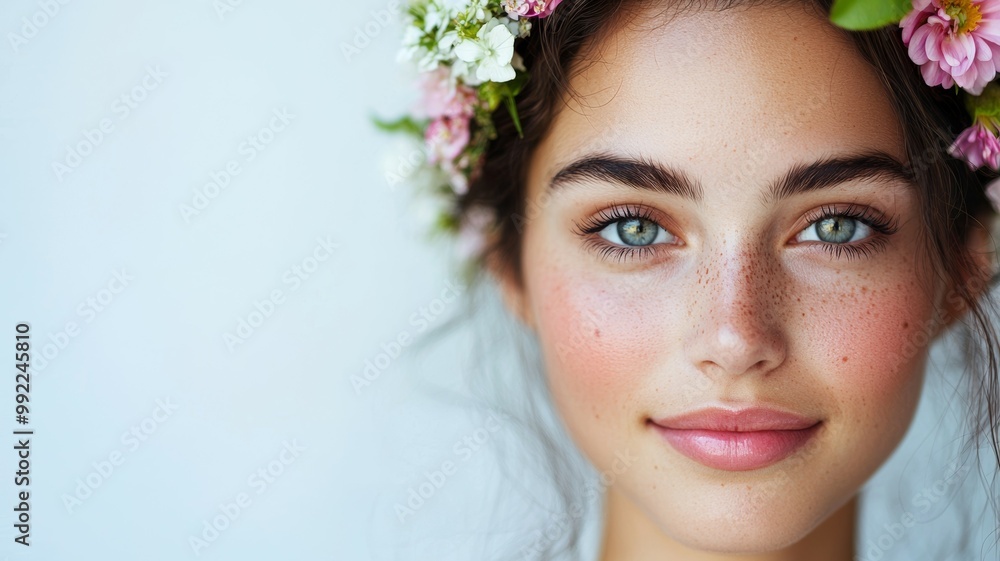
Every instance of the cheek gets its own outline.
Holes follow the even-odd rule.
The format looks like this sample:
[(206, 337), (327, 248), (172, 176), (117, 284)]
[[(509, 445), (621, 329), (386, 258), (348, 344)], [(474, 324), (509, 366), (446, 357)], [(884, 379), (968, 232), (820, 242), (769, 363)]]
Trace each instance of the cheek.
[(828, 393), (825, 400), (831, 407), (829, 414), (853, 422), (855, 428), (884, 436), (886, 442), (892, 442), (904, 433), (912, 418), (922, 385), (926, 354), (934, 329), (934, 308), (930, 297), (914, 280), (904, 282), (860, 283), (833, 297), (812, 300), (813, 314), (806, 309), (801, 340), (815, 376)]
[(639, 427), (631, 423), (639, 418), (639, 397), (650, 383), (648, 349), (660, 334), (643, 323), (641, 301), (620, 295), (609, 289), (608, 281), (587, 280), (561, 271), (552, 271), (538, 277), (538, 284), (532, 287), (537, 334), (545, 360), (545, 370), (554, 406), (575, 443), (599, 470), (612, 466), (615, 452), (626, 450)]
[(665, 379), (659, 370), (664, 363), (663, 358), (677, 351), (675, 347), (680, 338), (676, 327), (683, 324), (677, 314), (685, 314), (682, 299), (649, 298), (650, 287), (612, 276), (590, 275), (578, 269), (568, 268), (564, 270), (552, 268), (536, 276), (532, 291), (539, 338), (545, 358), (548, 379), (558, 406), (563, 402), (571, 407), (561, 409), (569, 424), (599, 421), (606, 427), (618, 421), (628, 422), (639, 419), (642, 412), (636, 409), (643, 400), (639, 396), (667, 390), (655, 388), (657, 381)]

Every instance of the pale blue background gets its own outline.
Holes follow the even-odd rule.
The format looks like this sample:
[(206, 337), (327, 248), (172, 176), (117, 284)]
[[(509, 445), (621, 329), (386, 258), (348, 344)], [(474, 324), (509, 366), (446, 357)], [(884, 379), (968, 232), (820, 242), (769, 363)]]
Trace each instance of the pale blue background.
[[(349, 381), (400, 332), (416, 333), (410, 315), (431, 304), (456, 277), (444, 258), (447, 250), (421, 242), (421, 220), (428, 215), (403, 189), (390, 189), (383, 168), (398, 169), (410, 149), (372, 130), (369, 114), (398, 115), (414, 96), (410, 81), (394, 62), (401, 27), (395, 18), (383, 29), (374, 13), (392, 6), (383, 1), (341, 2), (245, 0), (221, 18), (211, 0), (69, 2), (15, 52), (9, 36), (42, 9), (36, 0), (11, 0), (0, 5), (0, 303), (0, 350), (12, 340), (15, 323), (29, 320), (36, 345), (43, 345), (73, 320), (81, 330), (32, 380), (32, 543), (29, 551), (12, 543), (13, 439), (0, 437), (0, 554), (12, 559), (142, 560), (207, 559), (486, 559), (473, 540), (475, 532), (524, 533), (490, 523), (481, 495), (502, 482), (493, 457), (506, 454), (487, 443), (416, 515), (421, 531), (398, 525), (391, 508), (444, 461), (455, 458), (453, 443), (483, 427), (482, 419), (442, 404), (416, 390), (420, 376), (453, 383), (466, 372), (467, 331), (422, 355), (410, 347), (359, 395)], [(243, 491), (253, 502), (196, 558), (188, 540)], [(58, 181), (51, 165), (105, 118), (115, 126), (79, 167)], [(912, 469), (906, 451), (923, 442), (941, 409), (925, 408), (905, 447), (879, 477), (907, 504), (913, 490), (898, 491), (894, 469)], [(179, 209), (234, 158), (243, 169), (201, 214), (186, 222)], [(222, 338), (277, 288), (286, 298), (244, 344), (231, 351)], [(282, 107), (295, 118), (256, 159), (247, 163), (238, 148)], [(116, 450), (126, 459), (71, 513), (63, 499)], [(247, 478), (279, 457), (284, 443), (295, 440), (306, 449), (259, 495)], [(340, 244), (294, 292), (282, 276), (311, 256), (320, 237)], [(152, 415), (159, 398), (178, 404), (140, 446), (130, 451), (120, 436)], [(114, 102), (141, 84), (149, 66), (167, 74), (124, 119)], [(123, 269), (135, 279), (92, 317), (78, 312)], [(0, 387), (0, 433), (13, 429), (13, 376)], [(342, 50), (366, 26), (378, 33), (349, 61)], [(915, 485), (933, 484), (949, 459), (943, 453)], [(873, 508), (869, 525), (876, 528), (893, 516)], [(446, 306), (435, 323), (463, 309), (457, 303)], [(885, 558), (906, 559), (903, 548), (894, 546)]]

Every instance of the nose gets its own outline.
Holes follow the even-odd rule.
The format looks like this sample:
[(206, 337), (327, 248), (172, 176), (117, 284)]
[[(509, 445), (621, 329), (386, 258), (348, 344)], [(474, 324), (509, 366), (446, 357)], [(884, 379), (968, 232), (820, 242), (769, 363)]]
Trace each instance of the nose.
[(712, 255), (706, 255), (699, 270), (691, 312), (692, 321), (689, 327), (685, 348), (691, 363), (708, 377), (740, 376), (753, 373), (765, 374), (775, 369), (786, 359), (786, 341), (780, 324), (781, 286), (777, 264), (768, 261), (764, 251), (733, 243)]

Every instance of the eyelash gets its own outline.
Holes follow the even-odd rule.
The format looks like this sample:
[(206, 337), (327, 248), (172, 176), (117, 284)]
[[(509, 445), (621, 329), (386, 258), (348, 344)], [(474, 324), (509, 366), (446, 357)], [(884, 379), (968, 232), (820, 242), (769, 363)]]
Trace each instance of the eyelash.
[(847, 258), (851, 260), (870, 256), (883, 249), (888, 242), (888, 238), (898, 231), (899, 226), (897, 217), (888, 218), (882, 213), (870, 207), (860, 206), (852, 203), (842, 210), (838, 210), (831, 205), (824, 205), (812, 215), (807, 218), (810, 227), (814, 227), (815, 223), (830, 217), (839, 217), (857, 220), (868, 226), (873, 230), (873, 234), (864, 241), (851, 244), (822, 243), (823, 249), (838, 259), (845, 253)]
[[(807, 217), (809, 227), (814, 227), (816, 223), (827, 218), (838, 217), (857, 220), (870, 227), (874, 232), (864, 242), (846, 243), (842, 244), (821, 242), (822, 248), (838, 259), (844, 256), (850, 260), (870, 256), (884, 248), (890, 236), (897, 232), (899, 228), (898, 221), (894, 218), (889, 218), (877, 210), (851, 203), (845, 209), (837, 210), (833, 205), (824, 205)], [(611, 259), (617, 262), (646, 258), (655, 253), (654, 245), (632, 247), (615, 245), (594, 236), (611, 224), (622, 220), (635, 219), (642, 219), (650, 221), (663, 228), (659, 221), (653, 218), (654, 210), (643, 204), (627, 206), (616, 206), (600, 211), (597, 216), (591, 217), (581, 223), (575, 223), (578, 235), (586, 238), (587, 245), (603, 258)]]
[(659, 221), (653, 218), (654, 212), (652, 208), (642, 204), (637, 205), (615, 206), (600, 211), (597, 216), (590, 217), (582, 223), (575, 223), (578, 235), (584, 237), (589, 248), (597, 252), (600, 257), (620, 263), (629, 260), (641, 259), (652, 256), (656, 250), (654, 245), (629, 247), (611, 244), (595, 235), (609, 225), (619, 221), (638, 218), (648, 220), (663, 228)]

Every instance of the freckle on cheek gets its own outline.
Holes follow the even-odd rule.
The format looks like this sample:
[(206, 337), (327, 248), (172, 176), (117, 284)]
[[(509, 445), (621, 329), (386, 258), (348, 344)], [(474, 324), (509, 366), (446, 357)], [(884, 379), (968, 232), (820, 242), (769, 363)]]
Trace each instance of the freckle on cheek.
[[(830, 351), (840, 350), (838, 363), (846, 367), (837, 374), (844, 388), (851, 388), (851, 392), (865, 392), (870, 397), (884, 401), (894, 394), (916, 374), (912, 368), (913, 363), (925, 349), (912, 347), (916, 334), (906, 330), (915, 318), (926, 311), (914, 305), (918, 295), (872, 290), (863, 287), (862, 291), (843, 294), (838, 299), (841, 311), (829, 311), (842, 318), (830, 342), (837, 341)], [(858, 310), (852, 314), (845, 314), (844, 310)], [(866, 310), (863, 316), (857, 317), (861, 309)], [(845, 366), (854, 357), (850, 367)]]
[(634, 363), (648, 345), (651, 332), (636, 328), (643, 323), (641, 310), (632, 308), (642, 303), (610, 295), (603, 285), (587, 285), (578, 281), (570, 290), (547, 290), (542, 296), (543, 306), (540, 316), (540, 333), (553, 383), (576, 398), (599, 403), (613, 395), (619, 395), (644, 374)]

